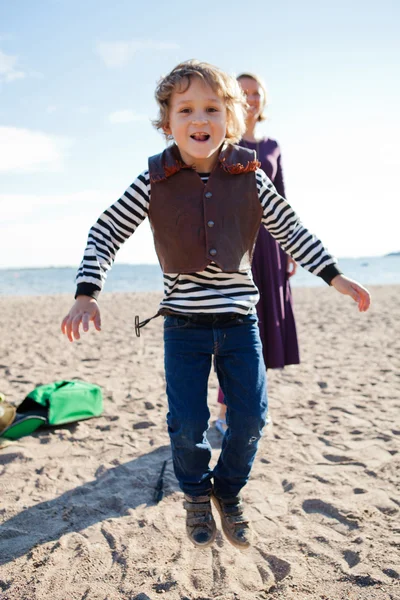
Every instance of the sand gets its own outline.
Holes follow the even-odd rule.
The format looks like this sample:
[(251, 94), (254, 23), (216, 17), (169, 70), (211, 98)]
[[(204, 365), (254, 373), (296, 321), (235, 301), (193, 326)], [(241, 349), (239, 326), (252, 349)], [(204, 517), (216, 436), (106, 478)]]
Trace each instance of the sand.
[[(220, 533), (212, 549), (197, 550), (186, 537), (181, 495), (172, 471), (166, 424), (161, 318), (151, 322), (136, 339), (133, 327), (133, 315), (150, 316), (157, 309), (159, 294), (104, 294), (101, 300), (103, 332), (92, 332), (72, 345), (59, 333), (59, 322), (71, 305), (71, 296), (0, 298), (0, 392), (17, 405), (35, 386), (60, 379), (81, 378), (104, 387), (104, 413), (102, 417), (54, 429), (43, 429), (0, 450), (1, 521), (0, 534), (0, 600), (153, 600), (163, 596), (168, 600), (313, 600), (400, 599), (400, 498), (399, 477), (400, 423), (400, 286), (373, 287), (373, 306), (367, 314), (358, 314), (355, 304), (328, 288), (293, 290), (303, 364), (268, 373), (272, 425), (266, 430), (244, 497), (255, 532), (254, 546), (246, 552), (233, 548)], [(167, 463), (165, 497), (159, 505), (153, 502), (154, 488), (164, 459)], [(209, 389), (212, 424), (217, 414), (215, 374), (211, 374)], [(216, 460), (222, 439), (212, 425), (209, 434)]]

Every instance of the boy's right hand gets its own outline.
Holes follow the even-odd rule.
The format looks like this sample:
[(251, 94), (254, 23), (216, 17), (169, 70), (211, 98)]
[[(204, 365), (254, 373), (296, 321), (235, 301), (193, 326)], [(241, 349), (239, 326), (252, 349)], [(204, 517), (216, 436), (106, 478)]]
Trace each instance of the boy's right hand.
[(89, 322), (93, 321), (96, 330), (101, 331), (101, 323), (100, 310), (96, 300), (88, 296), (81, 295), (77, 297), (75, 302), (68, 314), (64, 318), (61, 325), (61, 330), (63, 334), (67, 335), (68, 339), (72, 342), (80, 339), (80, 334), (79, 329), (81, 324), (84, 332), (89, 331)]

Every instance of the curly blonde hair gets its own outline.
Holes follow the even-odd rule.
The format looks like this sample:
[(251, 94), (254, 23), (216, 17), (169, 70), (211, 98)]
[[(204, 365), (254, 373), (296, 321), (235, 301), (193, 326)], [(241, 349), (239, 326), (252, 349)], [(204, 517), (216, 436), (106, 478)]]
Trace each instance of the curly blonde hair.
[(159, 80), (155, 93), (155, 97), (159, 108), (159, 117), (152, 122), (155, 128), (162, 131), (168, 141), (173, 139), (171, 134), (166, 133), (165, 129), (168, 127), (171, 96), (174, 92), (183, 93), (189, 88), (192, 78), (196, 76), (210, 86), (214, 92), (218, 94), (225, 103), (227, 112), (227, 118), (226, 143), (235, 144), (241, 139), (246, 127), (245, 122), (247, 103), (243, 93), (236, 79), (211, 64), (192, 59), (177, 65), (170, 73)]

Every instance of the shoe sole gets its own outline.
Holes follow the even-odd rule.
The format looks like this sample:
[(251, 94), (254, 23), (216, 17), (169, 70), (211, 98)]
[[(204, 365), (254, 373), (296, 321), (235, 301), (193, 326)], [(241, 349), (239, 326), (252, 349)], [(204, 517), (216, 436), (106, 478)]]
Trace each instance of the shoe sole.
[(187, 534), (190, 540), (196, 548), (200, 548), (203, 549), (207, 548), (212, 545), (215, 541), (217, 534), (217, 530), (215, 530), (213, 536), (207, 543), (203, 544), (199, 544), (197, 543)]
[(228, 528), (227, 528), (225, 524), (225, 520), (223, 514), (219, 501), (214, 495), (211, 496), (212, 500), (219, 514), (221, 523), (222, 529), (229, 542), (234, 546), (239, 549), (243, 550), (248, 549), (251, 545), (250, 541), (244, 544), (240, 543), (234, 538), (232, 537), (230, 532)]
[[(186, 531), (188, 537), (195, 547), (200, 548), (206, 548), (213, 544), (216, 538), (217, 534), (217, 529), (215, 521), (211, 510), (212, 522), (214, 525), (214, 531), (212, 537), (209, 541), (204, 544), (200, 544), (194, 541), (187, 530)], [(210, 504), (210, 511), (211, 509), (211, 502)]]

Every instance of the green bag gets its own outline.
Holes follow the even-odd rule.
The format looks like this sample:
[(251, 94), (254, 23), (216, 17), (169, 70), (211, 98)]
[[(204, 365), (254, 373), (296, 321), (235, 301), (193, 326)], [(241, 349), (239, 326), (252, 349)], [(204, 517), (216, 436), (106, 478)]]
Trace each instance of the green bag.
[(59, 425), (99, 416), (103, 410), (103, 401), (101, 388), (97, 385), (82, 381), (72, 381), (64, 380), (40, 386), (34, 389), (17, 408), (15, 419), (9, 426), (0, 433), (0, 437), (11, 439), (16, 439), (31, 433), (42, 425)]

